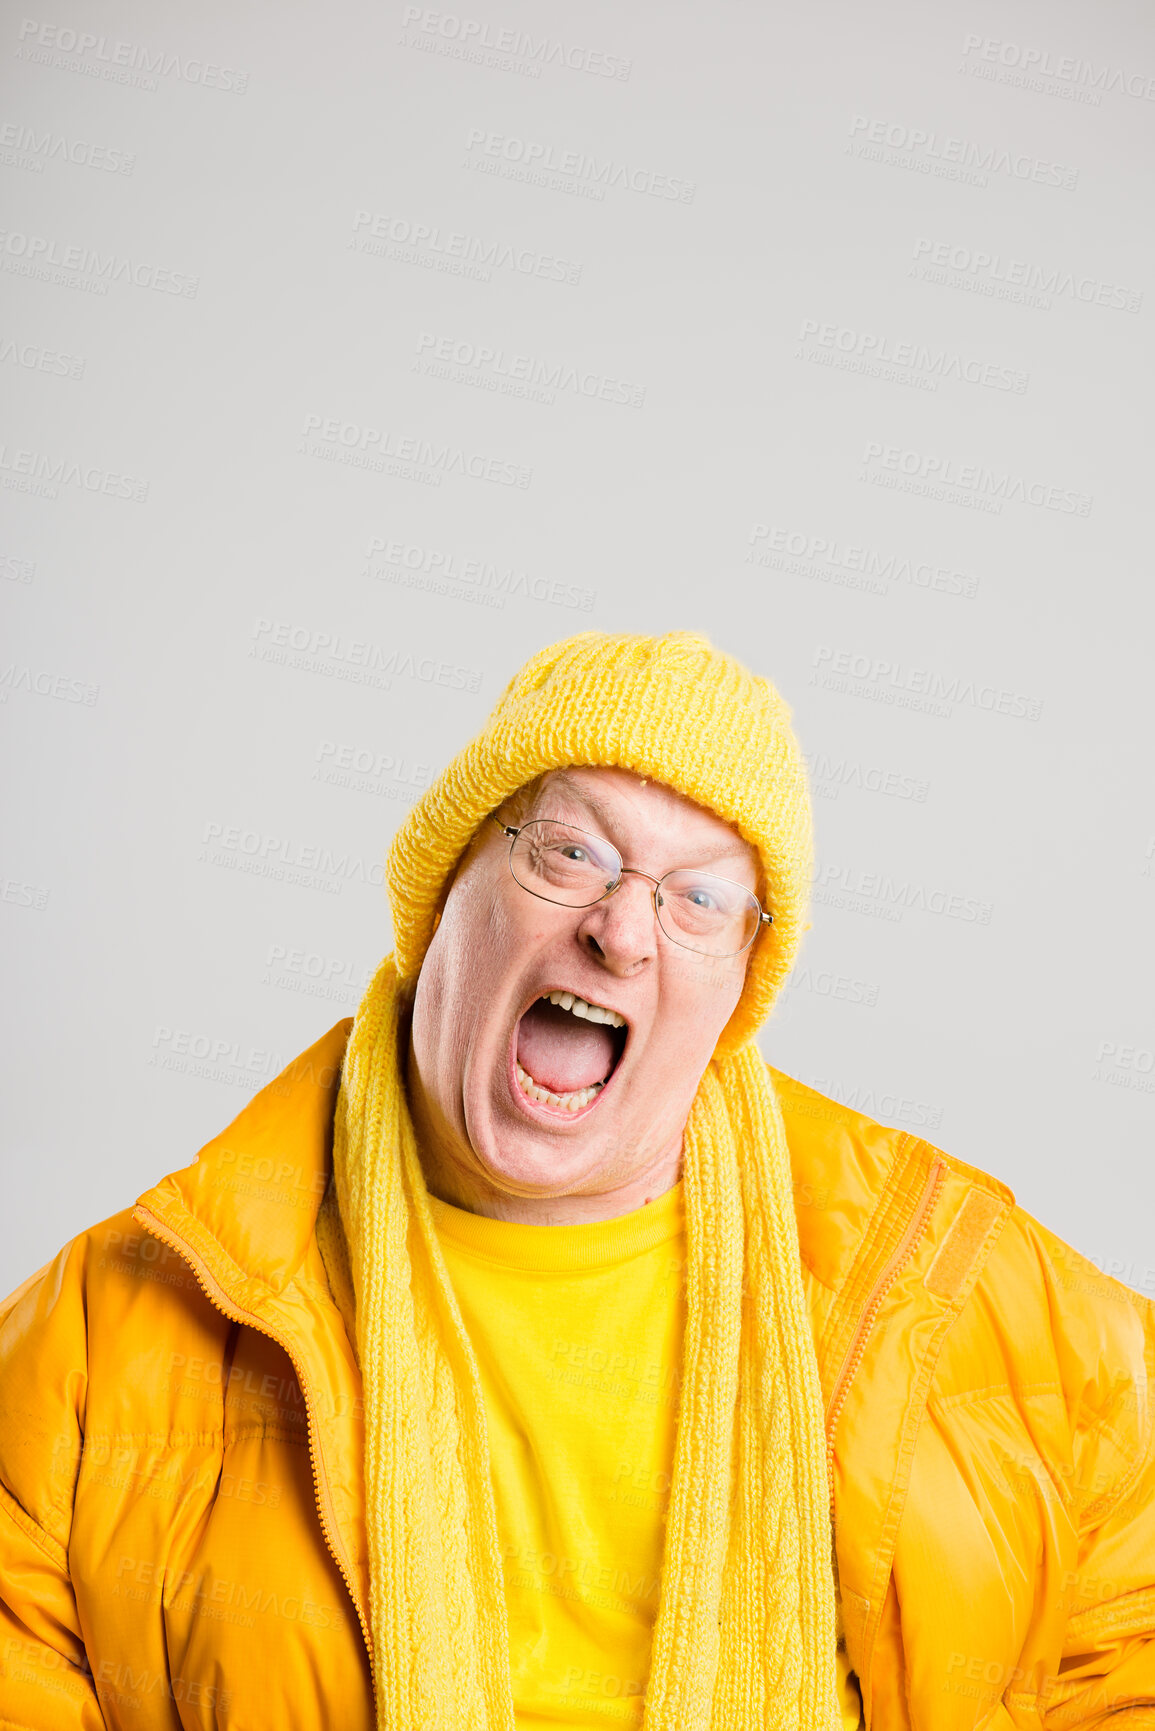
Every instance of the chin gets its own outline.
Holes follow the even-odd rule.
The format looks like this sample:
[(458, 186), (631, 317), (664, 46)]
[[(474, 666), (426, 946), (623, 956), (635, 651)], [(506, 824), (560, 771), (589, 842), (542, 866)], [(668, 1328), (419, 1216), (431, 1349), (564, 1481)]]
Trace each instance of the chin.
[(557, 1113), (530, 1100), (522, 1109), (511, 1096), (509, 1078), (502, 1069), (492, 1090), (487, 1090), (471, 1111), (466, 1105), (464, 1132), (473, 1177), (500, 1194), (525, 1197), (561, 1195), (585, 1188), (607, 1162), (607, 1144), (614, 1144), (612, 1132), (607, 1136), (608, 1122), (602, 1121), (595, 1135), (587, 1114), (576, 1114), (560, 1123)]

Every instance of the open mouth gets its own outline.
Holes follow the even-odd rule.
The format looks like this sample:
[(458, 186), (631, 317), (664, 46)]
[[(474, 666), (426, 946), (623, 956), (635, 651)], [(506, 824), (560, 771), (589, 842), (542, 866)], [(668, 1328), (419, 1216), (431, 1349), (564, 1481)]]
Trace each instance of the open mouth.
[(559, 988), (546, 992), (523, 1013), (515, 1033), (514, 1067), (518, 1089), (528, 1098), (552, 1110), (569, 1115), (583, 1111), (593, 1104), (610, 1080), (624, 1050), (629, 1031), (626, 1019), (618, 1012)]

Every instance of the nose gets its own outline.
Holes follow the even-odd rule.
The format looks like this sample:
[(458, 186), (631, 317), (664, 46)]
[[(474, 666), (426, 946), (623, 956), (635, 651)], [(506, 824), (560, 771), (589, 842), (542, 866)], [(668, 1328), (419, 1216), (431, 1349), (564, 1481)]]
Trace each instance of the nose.
[(653, 883), (642, 874), (626, 871), (613, 894), (585, 911), (575, 934), (582, 947), (614, 975), (624, 978), (635, 974), (652, 961), (657, 953), (657, 926), (653, 896)]

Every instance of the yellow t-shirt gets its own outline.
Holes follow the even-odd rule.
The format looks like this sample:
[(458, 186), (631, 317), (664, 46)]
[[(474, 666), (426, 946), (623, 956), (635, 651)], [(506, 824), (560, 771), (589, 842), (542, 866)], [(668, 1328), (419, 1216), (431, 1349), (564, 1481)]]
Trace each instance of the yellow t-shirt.
[[(462, 1313), (479, 1365), (487, 1412), (498, 1525), (504, 1560), (513, 1691), (518, 1731), (640, 1726), (650, 1662), (674, 1451), (684, 1322), (684, 1216), (681, 1184), (642, 1209), (609, 1221), (569, 1227), (524, 1225), (487, 1219), (433, 1199), (434, 1219)], [(839, 1674), (846, 1727), (858, 1731), (859, 1701), (839, 1648)]]

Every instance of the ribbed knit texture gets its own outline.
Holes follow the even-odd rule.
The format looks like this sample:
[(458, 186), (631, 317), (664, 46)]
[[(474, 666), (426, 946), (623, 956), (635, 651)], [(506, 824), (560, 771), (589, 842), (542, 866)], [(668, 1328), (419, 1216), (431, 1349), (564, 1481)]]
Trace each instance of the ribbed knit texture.
[(478, 824), (519, 787), (546, 769), (580, 764), (624, 766), (668, 784), (735, 824), (761, 856), (775, 926), (756, 941), (743, 993), (694, 1099), (683, 1146), (687, 1247), (687, 1318), (676, 1452), (644, 1731), (836, 1731), (835, 1615), (821, 1391), (803, 1290), (784, 1127), (769, 1073), (752, 1040), (797, 952), (810, 876), (810, 816), (804, 769), (785, 706), (771, 688), (694, 634), (633, 638), (587, 633), (536, 655), (507, 688), (485, 731), (456, 758), (407, 818), (391, 849), (388, 873), (397, 940), (361, 1003), (345, 1058), (333, 1149), (338, 1200), (353, 1280), (357, 1345), (364, 1385), (370, 1602), (379, 1731), (513, 1731), (507, 1624), (481, 1383), (438, 1242), (404, 1091), (402, 984), (419, 970), (447, 879)]
[(812, 859), (811, 816), (804, 761), (790, 725), (790, 711), (775, 689), (695, 633), (677, 632), (659, 638), (587, 632), (541, 650), (509, 682), (486, 727), (450, 764), (413, 808), (393, 840), (386, 865), (397, 963), (402, 975), (415, 975), (435, 928), (440, 898), (451, 871), (479, 824), (521, 786), (546, 770), (573, 765), (617, 766), (665, 782), (735, 826), (760, 855), (774, 925), (756, 941), (741, 1001), (718, 1045), (719, 1056), (746, 1043), (765, 1019), (797, 953), (809, 890)]

